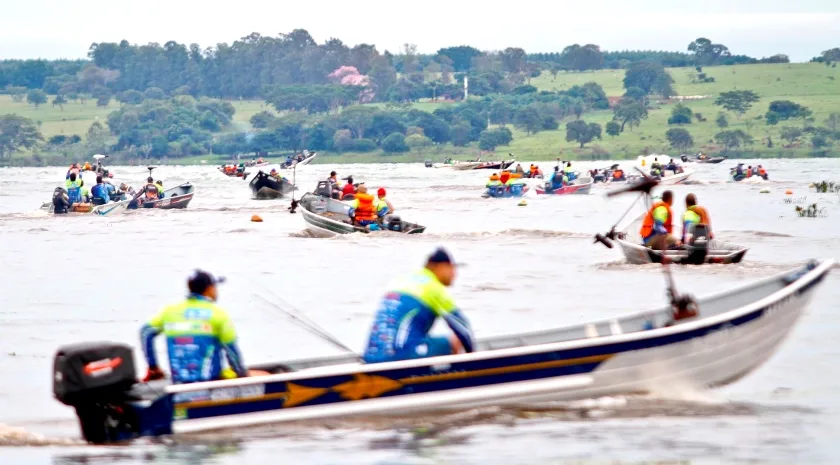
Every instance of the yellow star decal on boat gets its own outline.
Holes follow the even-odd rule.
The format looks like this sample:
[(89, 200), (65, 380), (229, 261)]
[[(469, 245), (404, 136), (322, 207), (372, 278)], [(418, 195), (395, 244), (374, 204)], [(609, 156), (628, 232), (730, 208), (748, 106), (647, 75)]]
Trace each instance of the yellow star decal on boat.
[(402, 387), (402, 383), (386, 377), (369, 375), (362, 373), (354, 374), (354, 379), (335, 386), (332, 389), (346, 399), (351, 400), (358, 400), (366, 398), (374, 398), (391, 391), (398, 389)]

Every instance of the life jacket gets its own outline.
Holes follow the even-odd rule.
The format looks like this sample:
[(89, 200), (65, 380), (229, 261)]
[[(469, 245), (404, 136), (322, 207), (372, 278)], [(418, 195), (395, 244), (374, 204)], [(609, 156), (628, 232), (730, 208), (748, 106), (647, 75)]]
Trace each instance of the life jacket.
[(497, 175), (493, 175), (490, 177), (490, 181), (500, 181), (500, 177)]
[(613, 178), (617, 180), (622, 178), (623, 176), (623, 171), (621, 170), (617, 170), (613, 171)]
[(751, 177), (752, 175), (752, 169), (748, 169), (746, 172), (746, 177)]
[(86, 162), (84, 166), (84, 170), (87, 171), (91, 171), (92, 169), (92, 168), (89, 162)]
[(711, 230), (710, 217), (707, 210), (703, 207), (696, 205), (692, 206), (687, 208), (687, 209), (697, 214), (700, 218), (700, 224), (705, 224), (707, 227), (709, 239), (713, 239), (713, 235)]
[(664, 202), (660, 201), (653, 205), (644, 218), (642, 227), (639, 234), (644, 238), (651, 236), (655, 223), (653, 215), (654, 212), (658, 207), (663, 206), (667, 209), (667, 217), (664, 225), (668, 234), (672, 233), (673, 226), (672, 221), (672, 212), (670, 206)]
[(144, 187), (144, 189), (146, 198), (152, 200), (156, 200), (158, 197), (158, 189), (156, 185), (152, 183), (148, 184)]
[(76, 203), (80, 203), (82, 200), (81, 190), (82, 184), (80, 178), (75, 181), (71, 181), (68, 179), (65, 183), (65, 188), (67, 192), (68, 197), (71, 204)]
[(759, 168), (759, 175), (763, 177), (766, 176), (766, 170), (763, 168)]
[(532, 175), (536, 175), (537, 171), (538, 171), (536, 167), (537, 166), (531, 165), (530, 170), (530, 174)]
[(357, 193), (355, 196), (355, 200), (358, 205), (355, 210), (355, 219), (358, 221), (365, 221), (363, 220), (371, 221), (377, 219), (377, 211), (374, 196), (366, 193)]

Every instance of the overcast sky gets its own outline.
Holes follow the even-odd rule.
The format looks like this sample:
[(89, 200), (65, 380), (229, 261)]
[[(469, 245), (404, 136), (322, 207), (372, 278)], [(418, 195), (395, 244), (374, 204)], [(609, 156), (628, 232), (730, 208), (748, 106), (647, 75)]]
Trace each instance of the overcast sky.
[(396, 52), (402, 43), (416, 43), (420, 52), (433, 53), (441, 47), (466, 44), (488, 51), (517, 45), (529, 52), (556, 52), (573, 43), (595, 43), (607, 50), (632, 49), (684, 50), (691, 40), (703, 36), (728, 46), (733, 53), (761, 57), (785, 52), (795, 61), (806, 61), (827, 49), (840, 46), (840, 0), (706, 0), (695, 2), (676, 0), (543, 0), (489, 1), (427, 0), (415, 2), (376, 0), (343, 1), (247, 0), (225, 1), (201, 0), (8, 0), (0, 11), (0, 58), (84, 58), (91, 43), (127, 40), (132, 43), (167, 42), (198, 43), (203, 47), (234, 40), (254, 32), (272, 36), (298, 28), (306, 29), (320, 43), (333, 36), (348, 44), (373, 43), (381, 50)]

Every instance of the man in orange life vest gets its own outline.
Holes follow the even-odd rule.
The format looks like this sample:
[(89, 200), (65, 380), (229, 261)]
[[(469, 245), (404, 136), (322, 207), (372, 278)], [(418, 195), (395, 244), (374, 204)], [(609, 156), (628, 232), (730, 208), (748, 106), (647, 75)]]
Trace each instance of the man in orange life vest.
[(644, 217), (643, 224), (640, 231), (644, 245), (656, 250), (662, 250), (679, 243), (672, 235), (673, 227), (673, 218), (671, 207), (673, 200), (673, 192), (667, 189), (662, 195), (662, 200), (654, 204)]
[(377, 222), (379, 218), (387, 212), (387, 208), (383, 208), (385, 205), (372, 195), (368, 194), (366, 184), (359, 184), (354, 200), (350, 204), (351, 208), (348, 215), (353, 219), (353, 223), (360, 226), (364, 226), (374, 230), (378, 229)]
[(695, 194), (691, 193), (685, 197), (686, 210), (682, 217), (683, 230), (682, 237), (682, 241), (685, 242), (687, 233), (692, 226), (696, 224), (702, 224), (706, 225), (709, 240), (715, 238), (712, 232), (709, 213), (705, 208), (698, 205)]

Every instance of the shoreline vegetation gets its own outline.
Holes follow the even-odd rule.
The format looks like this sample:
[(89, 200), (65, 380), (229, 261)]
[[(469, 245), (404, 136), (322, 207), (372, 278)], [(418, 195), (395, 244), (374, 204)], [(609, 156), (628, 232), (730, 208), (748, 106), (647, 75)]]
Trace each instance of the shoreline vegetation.
[(488, 53), (468, 46), (447, 47), (430, 56), (417, 53), (416, 45), (406, 44), (393, 54), (364, 43), (350, 48), (336, 39), (317, 45), (304, 29), (274, 37), (252, 34), (232, 44), (207, 49), (173, 42), (138, 46), (125, 42), (92, 44), (88, 60), (0, 60), (0, 166), (62, 166), (91, 160), (93, 154), (109, 155), (108, 164), (222, 165), (239, 155), (242, 161), (261, 157), (277, 161), (306, 149), (319, 153), (314, 163), (416, 163), (474, 159), (501, 160), (513, 155), (517, 160), (622, 160), (653, 153), (675, 157), (700, 153), (738, 158), (840, 157), (840, 48), (827, 49), (809, 63), (791, 63), (784, 54), (761, 59), (732, 54), (726, 46), (701, 37), (688, 45), (685, 52), (651, 51), (604, 52), (596, 45), (572, 45), (557, 53), (529, 54), (518, 47)]

